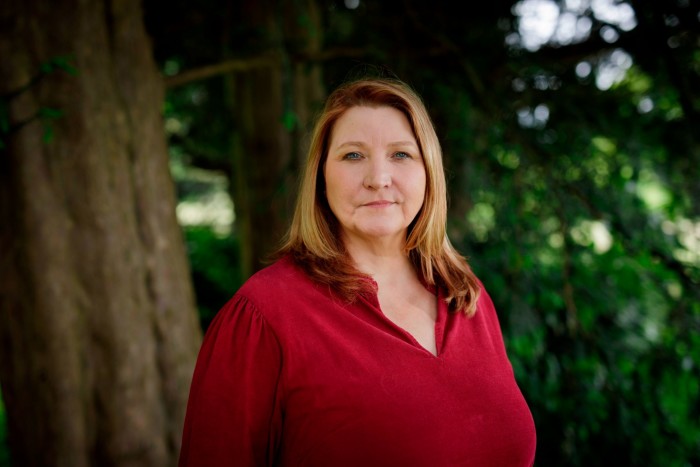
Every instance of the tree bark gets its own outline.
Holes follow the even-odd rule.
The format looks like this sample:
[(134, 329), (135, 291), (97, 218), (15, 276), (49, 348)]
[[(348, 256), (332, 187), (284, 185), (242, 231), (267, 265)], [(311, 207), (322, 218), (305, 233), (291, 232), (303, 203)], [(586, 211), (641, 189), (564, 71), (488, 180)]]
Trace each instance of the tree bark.
[(243, 24), (261, 34), (259, 55), (273, 58), (258, 67), (234, 72), (225, 77), (229, 105), (234, 121), (230, 148), (234, 171), (232, 175), (232, 192), (236, 213), (236, 226), (241, 246), (241, 266), (243, 277), (247, 277), (265, 265), (267, 257), (278, 247), (291, 217), (296, 191), (296, 178), (306, 142), (303, 138), (315, 111), (323, 101), (323, 92), (319, 63), (294, 63), (294, 56), (307, 56), (320, 50), (320, 20), (317, 6), (314, 0), (302, 2), (276, 2), (263, 1), (246, 3), (230, 13), (235, 16), (235, 24)]
[(287, 216), (286, 203), (280, 188), (285, 169), (291, 154), (290, 136), (282, 123), (283, 112), (282, 103), (281, 72), (278, 67), (269, 67), (240, 73), (235, 76), (230, 75), (225, 78), (232, 96), (229, 102), (236, 127), (232, 134), (231, 155), (233, 163), (232, 190), (236, 216), (235, 227), (240, 239), (241, 251), (241, 271), (243, 277), (248, 277), (265, 264), (265, 258), (269, 255), (284, 232)]
[[(17, 466), (167, 466), (176, 464), (190, 379), (201, 337), (184, 245), (175, 215), (175, 192), (170, 175), (161, 115), (163, 88), (153, 60), (138, 0), (8, 0), (0, 4), (0, 93), (10, 131), (1, 134), (5, 145), (0, 156), (0, 380), (7, 412), (12, 461)], [(46, 64), (69, 55), (77, 74), (47, 68)], [(55, 108), (61, 115), (51, 121), (54, 138), (44, 142), (46, 117), (56, 116)]]

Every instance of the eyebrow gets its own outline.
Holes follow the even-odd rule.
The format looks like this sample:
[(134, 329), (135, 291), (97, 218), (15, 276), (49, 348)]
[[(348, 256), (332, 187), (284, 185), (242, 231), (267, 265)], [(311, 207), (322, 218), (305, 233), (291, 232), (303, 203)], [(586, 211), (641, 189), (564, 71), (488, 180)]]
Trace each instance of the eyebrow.
[[(417, 143), (412, 141), (395, 141), (397, 142), (392, 142), (387, 145), (390, 147), (403, 147), (410, 146), (415, 148), (419, 148), (418, 147)], [(362, 147), (366, 146), (364, 142), (358, 141), (346, 141), (335, 148), (340, 149), (347, 146), (352, 147)]]

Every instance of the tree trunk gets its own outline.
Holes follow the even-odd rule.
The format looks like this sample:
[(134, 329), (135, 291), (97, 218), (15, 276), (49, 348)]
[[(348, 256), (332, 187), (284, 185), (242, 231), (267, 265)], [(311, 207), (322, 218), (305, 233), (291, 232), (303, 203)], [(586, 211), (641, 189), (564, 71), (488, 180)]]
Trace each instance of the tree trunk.
[[(257, 32), (259, 39), (254, 45), (254, 53), (271, 56), (270, 64), (244, 71), (229, 74), (224, 77), (229, 106), (234, 124), (230, 147), (233, 170), (231, 187), (236, 216), (235, 228), (240, 239), (241, 251), (241, 270), (243, 277), (247, 277), (263, 266), (264, 260), (284, 232), (286, 217), (285, 201), (279, 189), (284, 172), (291, 155), (291, 144), (290, 135), (283, 125), (284, 107), (282, 57), (283, 51), (280, 27), (276, 17), (278, 5), (268, 0), (255, 2), (243, 2), (230, 9), (229, 28), (240, 28), (243, 24), (248, 30)], [(231, 54), (230, 32), (225, 30), (224, 54)]]
[(289, 34), (298, 46), (294, 54), (307, 59), (294, 62), (294, 84), (292, 96), (296, 119), (296, 123), (293, 133), (295, 154), (293, 158), (292, 173), (300, 173), (305, 162), (310, 136), (316, 116), (320, 113), (327, 96), (321, 71), (321, 63), (316, 58), (322, 53), (324, 27), (321, 16), (321, 12), (317, 0), (307, 0), (298, 4), (304, 9), (300, 14), (306, 21), (294, 21), (290, 18), (287, 28), (292, 30)]
[(234, 172), (232, 176), (232, 193), (236, 215), (235, 227), (240, 238), (241, 252), (241, 270), (243, 277), (248, 277), (265, 264), (265, 259), (273, 250), (284, 232), (288, 215), (288, 196), (282, 189), (286, 171), (291, 155), (291, 143), (290, 134), (283, 125), (282, 84), (282, 72), (277, 66), (238, 73), (235, 77), (230, 75), (225, 78), (232, 96), (229, 102), (235, 118), (236, 128), (233, 133), (231, 148)]
[[(144, 28), (139, 0), (8, 0), (0, 3), (0, 93), (3, 97), (0, 119), (10, 123), (10, 131), (1, 133), (4, 145), (0, 158), (0, 380), (7, 411), (12, 461), (17, 466), (170, 466), (176, 464), (190, 378), (201, 337), (182, 237), (175, 215), (175, 193), (169, 171), (161, 114), (163, 91)], [(78, 72), (74, 75), (45, 66), (67, 55)], [(55, 113), (54, 108), (62, 114), (51, 122), (54, 138), (46, 142), (44, 125)]]
[(230, 24), (243, 25), (259, 34), (258, 48), (252, 52), (272, 58), (265, 65), (227, 75), (225, 79), (235, 127), (232, 133), (231, 154), (234, 170), (232, 177), (232, 194), (236, 211), (236, 228), (241, 240), (241, 265), (243, 276), (248, 276), (263, 266), (268, 255), (275, 250), (287, 228), (293, 210), (297, 184), (297, 176), (306, 147), (306, 133), (315, 110), (321, 105), (324, 97), (319, 64), (306, 61), (295, 61), (295, 57), (309, 57), (320, 50), (320, 16), (315, 0), (308, 0), (303, 2), (249, 2), (230, 12), (234, 19)]

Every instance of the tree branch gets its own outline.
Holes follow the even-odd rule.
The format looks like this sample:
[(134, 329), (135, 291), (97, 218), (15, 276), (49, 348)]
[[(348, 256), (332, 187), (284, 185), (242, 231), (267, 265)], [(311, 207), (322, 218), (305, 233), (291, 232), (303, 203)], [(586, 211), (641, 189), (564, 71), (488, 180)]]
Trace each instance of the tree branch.
[(164, 77), (166, 88), (170, 89), (190, 83), (229, 73), (236, 71), (247, 71), (258, 68), (270, 67), (275, 66), (278, 62), (278, 58), (270, 55), (245, 59), (231, 59), (218, 63), (184, 71), (176, 75)]
[[(226, 60), (219, 63), (204, 66), (184, 71), (176, 75), (164, 77), (166, 88), (170, 89), (196, 81), (198, 81), (233, 72), (244, 71), (248, 71), (259, 68), (281, 66), (281, 59), (278, 54), (269, 53), (261, 56), (243, 59), (239, 58)], [(359, 58), (367, 56), (367, 52), (363, 49), (346, 47), (325, 50), (315, 54), (307, 54), (292, 56), (293, 61), (300, 62), (320, 62), (340, 58)]]

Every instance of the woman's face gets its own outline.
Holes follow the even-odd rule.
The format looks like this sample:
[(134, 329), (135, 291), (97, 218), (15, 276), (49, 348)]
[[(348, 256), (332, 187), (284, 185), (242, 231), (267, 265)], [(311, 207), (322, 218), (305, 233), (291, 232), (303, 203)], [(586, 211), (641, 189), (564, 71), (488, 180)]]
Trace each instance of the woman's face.
[(388, 106), (374, 107), (351, 107), (336, 122), (331, 132), (328, 153), (324, 168), (327, 200), (332, 211), (340, 223), (344, 242), (373, 242), (380, 239), (397, 241), (402, 246), (405, 241), (407, 229), (421, 208), (425, 196), (426, 176), (423, 158), (415, 137), (406, 116), (400, 111)]

